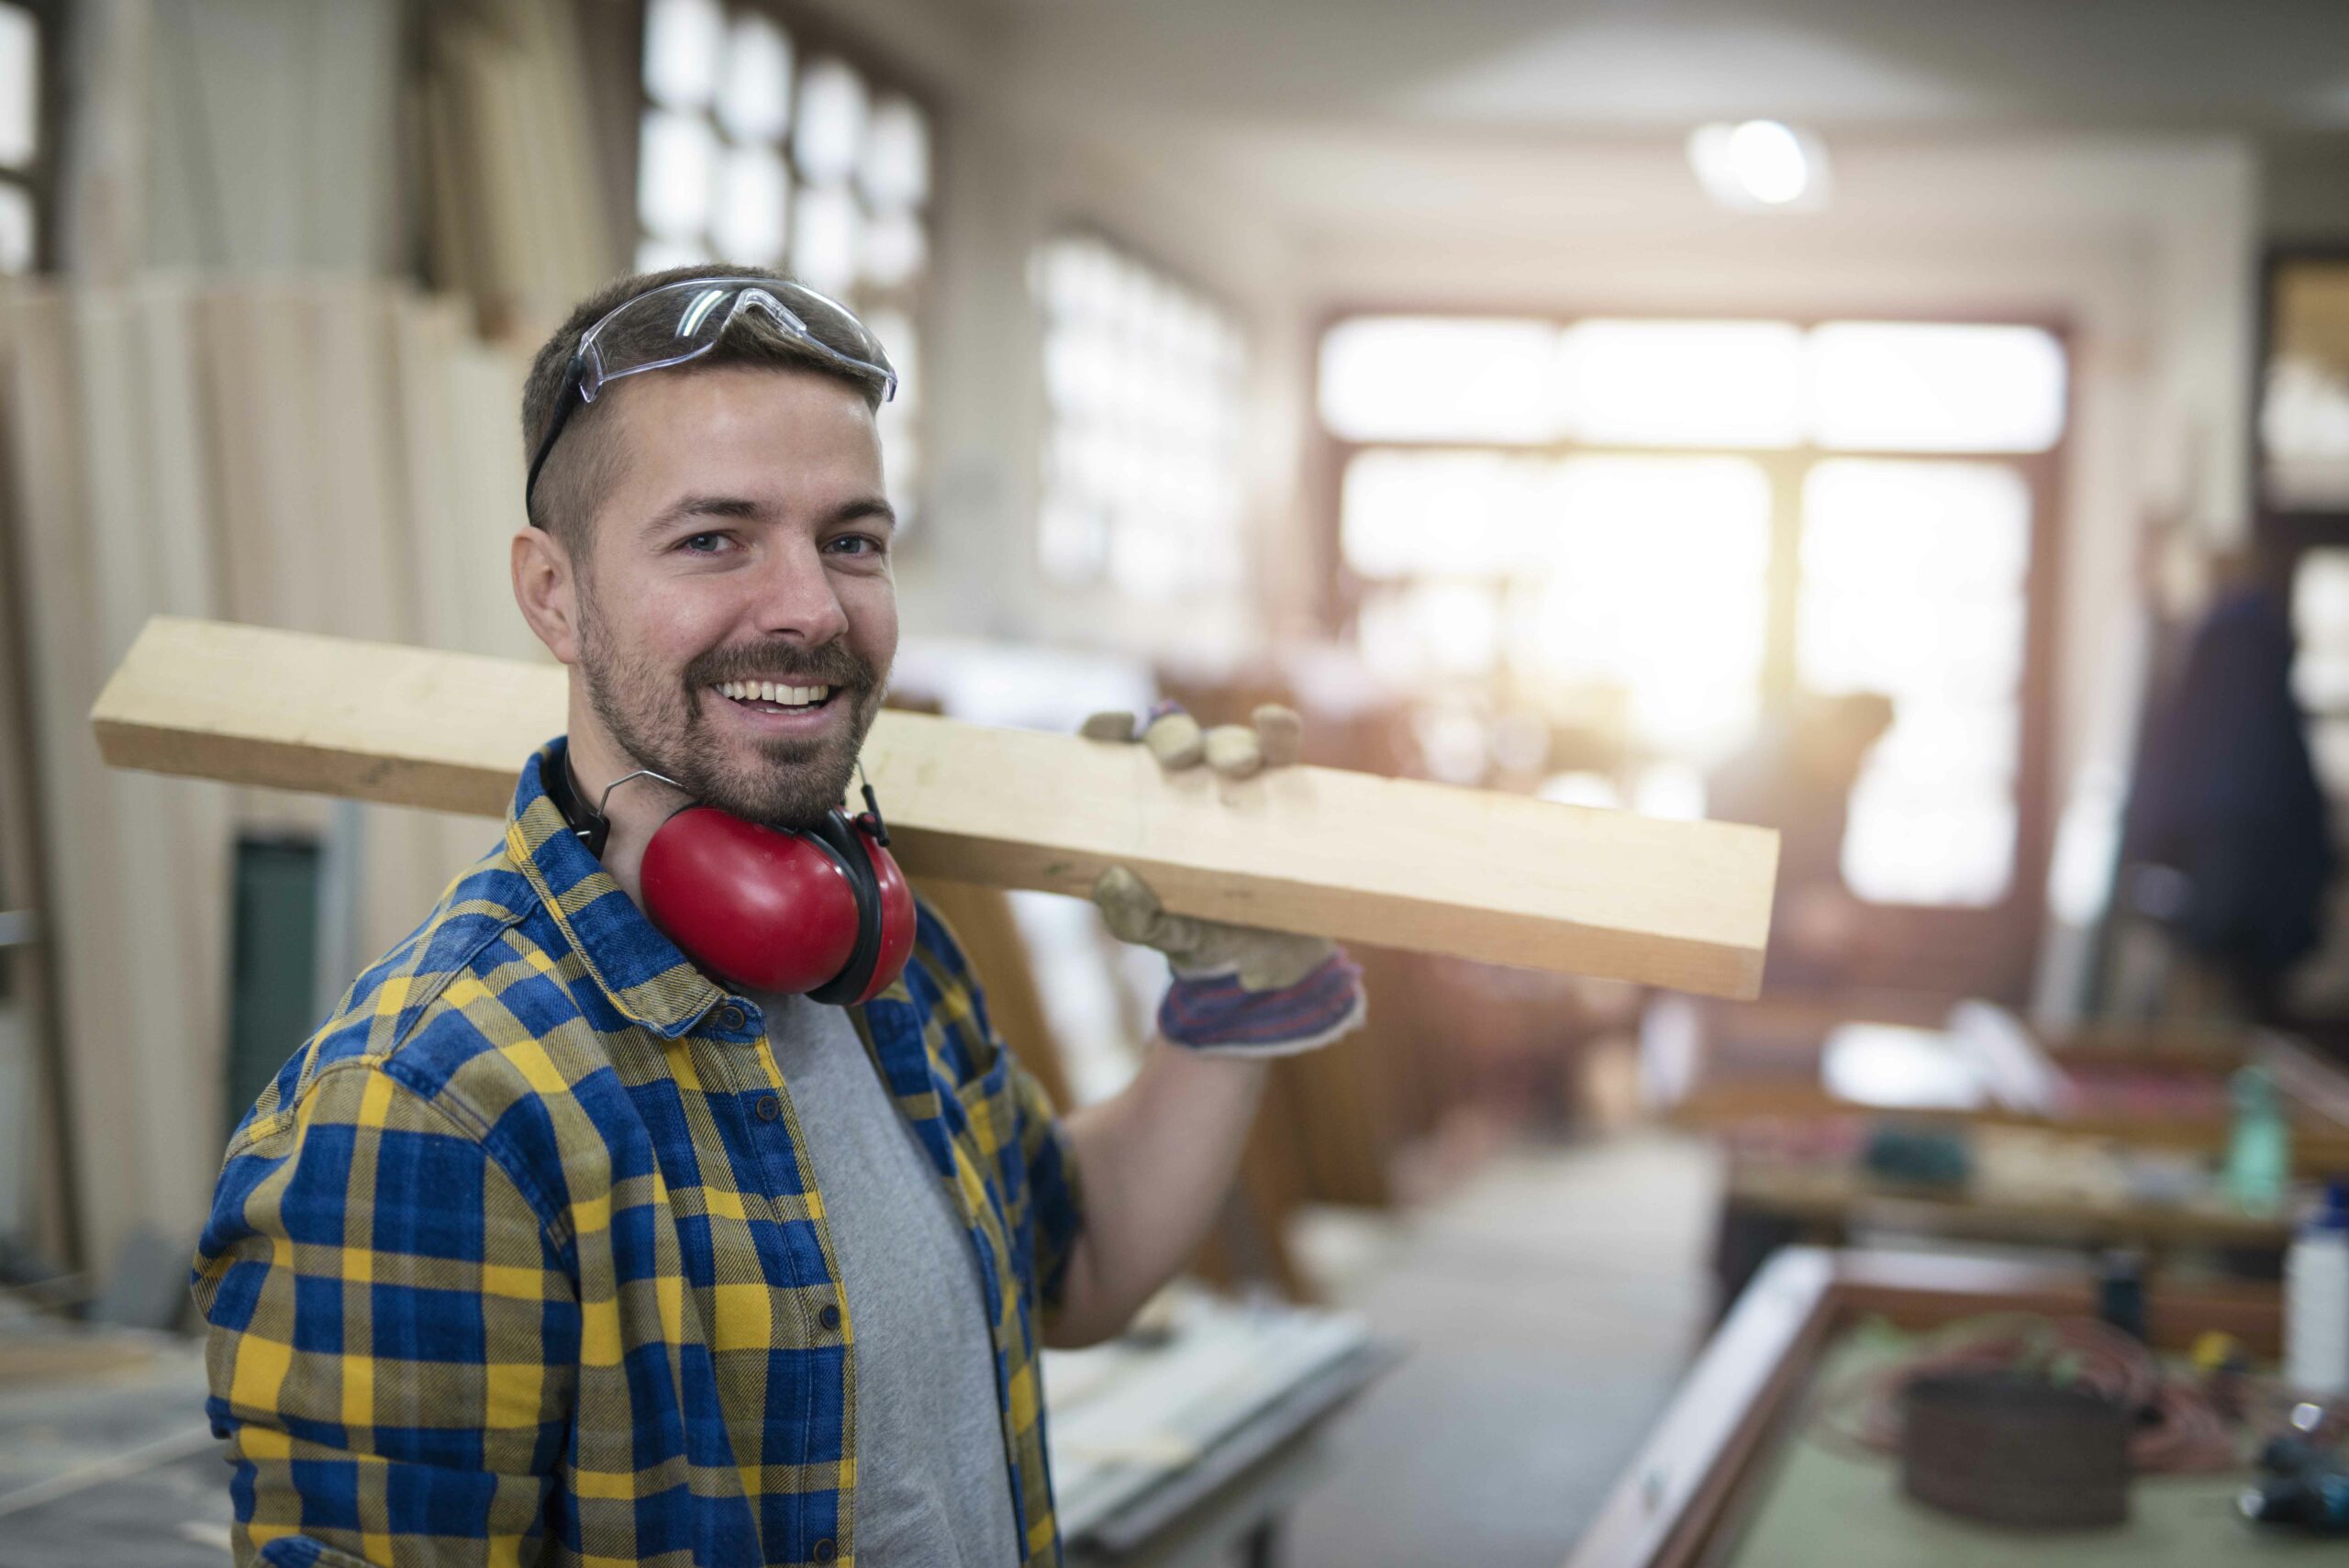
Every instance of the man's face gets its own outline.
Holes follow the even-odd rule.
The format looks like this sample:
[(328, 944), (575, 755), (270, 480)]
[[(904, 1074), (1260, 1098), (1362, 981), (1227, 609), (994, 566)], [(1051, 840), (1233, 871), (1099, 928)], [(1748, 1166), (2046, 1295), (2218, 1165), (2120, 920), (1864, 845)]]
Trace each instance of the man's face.
[(874, 417), (852, 385), (812, 372), (729, 366), (707, 372), (650, 373), (621, 383), (596, 438), (624, 442), (619, 478), (600, 501), (578, 563), (579, 662), (594, 713), (629, 758), (678, 782), (696, 799), (771, 826), (805, 827), (841, 802), (863, 738), (881, 702), (897, 639), (888, 508)]

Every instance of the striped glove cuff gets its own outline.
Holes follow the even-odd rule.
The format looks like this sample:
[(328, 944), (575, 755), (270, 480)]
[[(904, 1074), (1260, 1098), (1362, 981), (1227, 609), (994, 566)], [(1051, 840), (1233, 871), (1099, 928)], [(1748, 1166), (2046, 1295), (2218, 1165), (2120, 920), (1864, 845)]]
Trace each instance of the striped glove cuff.
[(1275, 991), (1245, 990), (1235, 973), (1176, 976), (1158, 1011), (1159, 1030), (1170, 1042), (1208, 1054), (1264, 1057), (1295, 1054), (1327, 1044), (1362, 1026), (1367, 1006), (1360, 968), (1341, 951), (1336, 951), (1298, 981)]

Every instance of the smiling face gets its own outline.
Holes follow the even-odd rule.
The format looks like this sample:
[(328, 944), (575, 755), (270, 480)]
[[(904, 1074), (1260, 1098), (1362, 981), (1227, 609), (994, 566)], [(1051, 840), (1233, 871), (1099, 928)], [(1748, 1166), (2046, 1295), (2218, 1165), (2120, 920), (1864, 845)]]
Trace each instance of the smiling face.
[[(893, 531), (873, 414), (854, 386), (819, 373), (760, 366), (646, 374), (615, 384), (591, 439), (617, 442), (618, 462), (566, 580), (544, 591), (560, 626), (549, 636), (518, 558), (518, 589), (548, 646), (579, 673), (595, 735), (573, 715), (574, 757), (606, 754), (619, 771), (648, 767), (678, 782), (692, 797), (756, 822), (803, 828), (841, 803), (863, 738), (879, 706), (896, 645), (896, 617), (889, 549)], [(543, 535), (525, 546), (560, 552)]]

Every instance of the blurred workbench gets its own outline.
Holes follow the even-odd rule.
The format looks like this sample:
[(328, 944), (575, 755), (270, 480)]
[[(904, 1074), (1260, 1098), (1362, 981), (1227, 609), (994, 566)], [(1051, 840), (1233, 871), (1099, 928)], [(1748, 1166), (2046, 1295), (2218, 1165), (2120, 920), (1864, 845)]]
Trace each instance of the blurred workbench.
[(2272, 1078), (2289, 1133), (2293, 1175), (2305, 1181), (2349, 1172), (2349, 1073), (2288, 1036), (2245, 1029), (2087, 1029), (2047, 1034), (1984, 1004), (1889, 995), (1722, 1006), (1669, 999), (1652, 1007), (1642, 1042), (1642, 1073), (1651, 1103), (1674, 1124), (1709, 1134), (1723, 1150), (1722, 1219), (1714, 1259), (1720, 1305), (1726, 1307), (1773, 1250), (1795, 1242), (1833, 1245), (1885, 1234), (2080, 1250), (2134, 1247), (2155, 1264), (2186, 1251), (2212, 1254), (2236, 1272), (2271, 1273), (2291, 1236), (2289, 1206), (2249, 1210), (2225, 1192), (2218, 1176), (2233, 1133), (2232, 1074), (2256, 1063)]
[[(2061, 1531), (1995, 1527), (1936, 1511), (1901, 1496), (1895, 1462), (1827, 1440), (1817, 1419), (1823, 1396), (1850, 1373), (1872, 1334), (1928, 1335), (1991, 1313), (2072, 1318), (2093, 1313), (2099, 1284), (2090, 1271), (1937, 1257), (1790, 1249), (1774, 1258), (1709, 1342), (1569, 1560), (1567, 1568), (1801, 1568), (1826, 1562), (1897, 1563), (1914, 1568), (1997, 1563), (2020, 1568), (2220, 1568), (2223, 1565), (2338, 1562), (2341, 1542), (2254, 1529), (2235, 1515), (2234, 1497), (2250, 1482), (2250, 1469), (2142, 1478), (2132, 1485), (2129, 1521), (2107, 1529)], [(2280, 1349), (2282, 1298), (2274, 1284), (2220, 1283), (2149, 1288), (2145, 1303), (2153, 1348), (2177, 1356), (2204, 1333), (2225, 1333), (2266, 1365)]]
[(1091, 1568), (1185, 1568), (1227, 1562), (1237, 1547), (1251, 1568), (1268, 1568), (1276, 1559), (1280, 1522), (1286, 1509), (1325, 1474), (1333, 1460), (1323, 1434), (1330, 1419), (1399, 1357), (1396, 1349), (1373, 1339), (1358, 1318), (1265, 1301), (1244, 1303), (1180, 1287), (1157, 1305), (1146, 1329), (1085, 1351), (1045, 1352), (1044, 1366), (1056, 1503), (1071, 1562)]

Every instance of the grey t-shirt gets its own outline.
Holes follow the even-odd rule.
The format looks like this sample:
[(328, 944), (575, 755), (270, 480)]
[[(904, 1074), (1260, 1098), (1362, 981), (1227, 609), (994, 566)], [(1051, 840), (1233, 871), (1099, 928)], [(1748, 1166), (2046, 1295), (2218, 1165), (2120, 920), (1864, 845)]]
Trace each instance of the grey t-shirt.
[(854, 1554), (866, 1568), (1006, 1568), (1020, 1562), (992, 1348), (973, 1243), (935, 1167), (889, 1095), (845, 1010), (796, 996), (755, 995), (807, 1142), (845, 1290), (854, 1354)]

